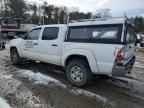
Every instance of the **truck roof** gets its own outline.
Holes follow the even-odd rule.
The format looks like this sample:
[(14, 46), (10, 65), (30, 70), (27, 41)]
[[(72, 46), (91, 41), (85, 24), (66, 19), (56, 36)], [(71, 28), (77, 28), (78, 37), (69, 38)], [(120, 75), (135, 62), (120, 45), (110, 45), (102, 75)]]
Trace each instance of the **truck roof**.
[(95, 25), (102, 25), (117, 24), (122, 24), (127, 23), (133, 26), (134, 26), (134, 25), (131, 20), (130, 20), (126, 17), (112, 17), (108, 18), (103, 18), (89, 19), (82, 19), (69, 21), (71, 22), (67, 24), (57, 24), (43, 25), (35, 27), (35, 28), (42, 27), (59, 27), (74, 26), (80, 26)]
[(116, 24), (124, 24), (126, 22), (132, 25), (135, 25), (126, 17), (112, 17), (108, 18), (101, 18), (89, 19), (85, 19), (75, 20), (71, 21), (72, 22), (67, 25), (71, 26), (79, 26), (94, 25), (101, 25)]
[(38, 26), (35, 28), (42, 27), (59, 27), (66, 26), (66, 24), (52, 24), (48, 25), (44, 25)]
[(52, 24), (48, 25), (43, 25), (37, 26), (31, 29), (34, 29), (42, 27), (66, 27), (68, 25), (66, 24)]

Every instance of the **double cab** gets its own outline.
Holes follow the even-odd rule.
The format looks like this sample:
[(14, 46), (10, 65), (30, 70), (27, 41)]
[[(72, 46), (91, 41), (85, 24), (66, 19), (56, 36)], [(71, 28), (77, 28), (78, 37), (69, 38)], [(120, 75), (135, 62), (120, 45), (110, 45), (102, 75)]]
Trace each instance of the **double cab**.
[(66, 71), (66, 75), (69, 82), (76, 86), (81, 87), (87, 85), (90, 81), (93, 75), (98, 75), (119, 76), (123, 76), (131, 72), (133, 65), (135, 61), (135, 50), (137, 42), (136, 41), (136, 37), (133, 23), (129, 19), (125, 18), (110, 18), (108, 19), (82, 20), (76, 21), (72, 23), (66, 24), (48, 25), (44, 25), (36, 27), (31, 30), (22, 38), (15, 39), (10, 42), (10, 52), (12, 63), (16, 65), (21, 64), (23, 59), (27, 59), (39, 61), (63, 67)]

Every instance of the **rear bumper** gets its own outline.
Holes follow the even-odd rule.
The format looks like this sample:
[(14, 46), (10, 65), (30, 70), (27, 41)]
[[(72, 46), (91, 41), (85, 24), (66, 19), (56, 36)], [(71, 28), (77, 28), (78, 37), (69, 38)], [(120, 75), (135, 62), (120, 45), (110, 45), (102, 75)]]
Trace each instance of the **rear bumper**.
[(132, 69), (135, 62), (135, 58), (136, 60), (135, 55), (127, 64), (123, 65), (116, 65), (113, 67), (112, 74), (114, 76), (123, 76), (128, 73), (130, 73)]

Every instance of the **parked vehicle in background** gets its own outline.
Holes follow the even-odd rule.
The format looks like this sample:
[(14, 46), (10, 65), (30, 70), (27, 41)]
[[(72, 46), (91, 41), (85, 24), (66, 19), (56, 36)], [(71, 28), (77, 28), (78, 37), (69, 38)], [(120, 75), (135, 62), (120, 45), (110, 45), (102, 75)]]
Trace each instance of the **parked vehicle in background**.
[(144, 47), (144, 33), (139, 33), (138, 35), (140, 38), (139, 42), (141, 47)]
[(17, 21), (14, 19), (7, 17), (0, 17), (0, 31), (3, 37), (4, 36), (12, 36), (16, 35), (16, 32), (15, 32), (18, 28)]
[(4, 38), (0, 36), (0, 49), (5, 49), (5, 46), (6, 42)]
[(108, 19), (80, 20), (78, 22), (74, 21), (74, 23), (65, 24), (61, 25), (49, 25), (39, 26), (33, 29), (23, 38), (15, 39), (10, 42), (10, 49), (11, 59), (13, 64), (17, 65), (21, 64), (23, 59), (27, 58), (28, 59), (35, 60), (52, 64), (57, 65), (63, 67), (66, 71), (66, 75), (70, 83), (76, 86), (81, 87), (87, 85), (90, 81), (93, 75), (106, 75), (119, 76), (123, 76), (128, 73), (130, 73), (132, 68), (135, 61), (135, 55), (136, 41), (136, 37), (133, 23), (129, 19), (125, 18), (112, 18)]
[(142, 39), (142, 36), (138, 34), (136, 34), (137, 40), (137, 41), (139, 44)]
[(143, 47), (144, 47), (144, 38), (143, 36), (140, 42), (140, 46)]

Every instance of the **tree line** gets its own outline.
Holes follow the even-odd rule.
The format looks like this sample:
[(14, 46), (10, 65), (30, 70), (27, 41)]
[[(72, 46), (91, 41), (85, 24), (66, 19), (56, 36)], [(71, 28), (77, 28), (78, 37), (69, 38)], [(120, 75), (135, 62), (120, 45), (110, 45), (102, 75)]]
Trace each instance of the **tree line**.
[(135, 29), (137, 33), (142, 32), (144, 33), (144, 18), (140, 16), (135, 16), (137, 17), (131, 18), (131, 19), (135, 25)]
[[(93, 17), (93, 16), (97, 18), (104, 17), (111, 17), (110, 9), (105, 9), (97, 11), (95, 15), (94, 15), (90, 12), (84, 13), (86, 12), (80, 12), (78, 8), (71, 8), (71, 9), (65, 6), (58, 6), (52, 5), (50, 4), (46, 1), (41, 4), (31, 3), (29, 3), (24, 0), (0, 0), (0, 17), (7, 17), (18, 18), (22, 18), (22, 23), (26, 23), (39, 24), (39, 25), (44, 24), (62, 24), (67, 23), (67, 21), (71, 20), (84, 19), (88, 19)], [(144, 32), (144, 18), (142, 17), (137, 17), (139, 16), (131, 18), (134, 23), (136, 26), (136, 31), (139, 32)]]
[(0, 0), (0, 17), (7, 17), (18, 18), (22, 18), (24, 23), (42, 24), (63, 24), (67, 22), (67, 20), (83, 19), (86, 19), (91, 18), (91, 14), (92, 15), (89, 11), (88, 13), (80, 12), (79, 11), (77, 8), (70, 9), (64, 6), (62, 6), (60, 7), (48, 4), (48, 2), (44, 1), (41, 5), (34, 3), (28, 3), (24, 0)]

